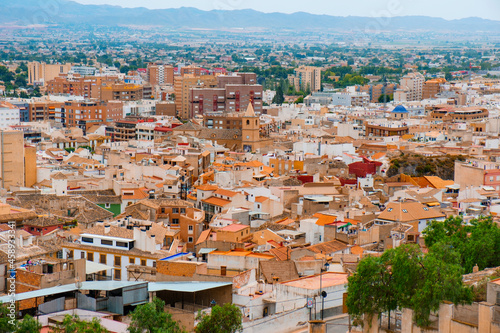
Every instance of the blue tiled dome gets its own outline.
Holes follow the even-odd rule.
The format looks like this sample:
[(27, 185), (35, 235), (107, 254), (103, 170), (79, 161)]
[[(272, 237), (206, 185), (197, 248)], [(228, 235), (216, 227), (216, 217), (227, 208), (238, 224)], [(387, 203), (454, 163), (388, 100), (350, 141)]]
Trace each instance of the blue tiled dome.
[(395, 107), (393, 111), (392, 109), (392, 113), (408, 113), (408, 112), (405, 107), (401, 106), (403, 105), (399, 105)]

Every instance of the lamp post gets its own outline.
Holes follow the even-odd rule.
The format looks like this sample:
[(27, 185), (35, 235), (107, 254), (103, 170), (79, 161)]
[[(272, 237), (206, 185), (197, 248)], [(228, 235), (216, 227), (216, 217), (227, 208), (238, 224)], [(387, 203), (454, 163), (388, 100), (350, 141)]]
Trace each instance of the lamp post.
[(325, 319), (324, 318), (324, 300), (327, 295), (327, 293), (326, 292), (322, 290), (322, 276), (323, 272), (328, 270), (329, 264), (327, 261), (324, 265), (324, 269), (323, 267), (321, 268), (320, 281), (320, 291), (322, 303), (321, 314), (321, 320)]

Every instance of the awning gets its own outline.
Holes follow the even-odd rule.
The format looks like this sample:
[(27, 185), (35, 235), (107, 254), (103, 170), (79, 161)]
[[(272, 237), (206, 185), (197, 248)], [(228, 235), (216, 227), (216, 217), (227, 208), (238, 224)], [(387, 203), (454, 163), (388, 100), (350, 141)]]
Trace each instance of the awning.
[(430, 207), (438, 206), (441, 204), (438, 202), (431, 202), (426, 204), (428, 205), (426, 206), (432, 206)]
[(98, 263), (90, 261), (86, 261), (86, 274), (90, 274), (97, 273), (102, 271), (106, 271), (110, 269), (114, 269), (114, 267), (103, 264)]
[(201, 248), (198, 252), (198, 254), (207, 254), (213, 251), (217, 250), (217, 248)]

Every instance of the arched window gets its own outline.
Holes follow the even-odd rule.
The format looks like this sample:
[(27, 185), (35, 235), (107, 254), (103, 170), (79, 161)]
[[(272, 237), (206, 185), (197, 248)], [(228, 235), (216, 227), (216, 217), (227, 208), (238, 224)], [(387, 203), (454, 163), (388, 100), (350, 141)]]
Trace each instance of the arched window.
[(250, 121), (248, 120), (246, 120), (246, 124), (249, 125), (250, 123)]

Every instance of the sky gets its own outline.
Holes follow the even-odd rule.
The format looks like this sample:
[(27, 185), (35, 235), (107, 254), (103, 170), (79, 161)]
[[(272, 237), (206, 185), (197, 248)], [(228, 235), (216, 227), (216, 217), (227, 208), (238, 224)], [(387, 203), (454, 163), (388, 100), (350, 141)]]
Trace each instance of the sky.
[(385, 17), (415, 15), (420, 15), (445, 18), (446, 19), (458, 19), (466, 17), (480, 17), (500, 21), (500, 0), (369, 0), (238, 0), (143, 0), (139, 2), (135, 0), (72, 0), (84, 4), (102, 4), (119, 5), (125, 7), (136, 7), (140, 6), (155, 9), (186, 7), (193, 7), (205, 10), (221, 9), (228, 10), (249, 8), (264, 12), (276, 12), (291, 13), (301, 11), (317, 14), (324, 14), (338, 16), (354, 16)]

